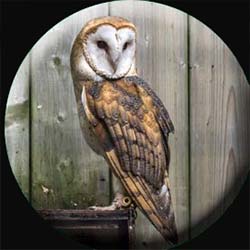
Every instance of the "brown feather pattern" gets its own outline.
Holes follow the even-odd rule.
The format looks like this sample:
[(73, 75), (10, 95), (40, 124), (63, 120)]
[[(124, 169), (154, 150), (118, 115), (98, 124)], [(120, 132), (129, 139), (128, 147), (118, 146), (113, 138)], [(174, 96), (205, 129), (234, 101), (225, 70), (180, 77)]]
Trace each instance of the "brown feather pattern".
[[(173, 125), (165, 108), (160, 100), (148, 85), (138, 77), (133, 76), (113, 81), (105, 80), (101, 82), (93, 83), (89, 81), (84, 82), (87, 104), (89, 113), (87, 117), (92, 125), (93, 130), (99, 138), (100, 142), (104, 149), (106, 158), (110, 164), (112, 169), (121, 181), (126, 190), (140, 209), (145, 213), (155, 226), (163, 235), (167, 239), (176, 242), (177, 238), (174, 218), (170, 220), (170, 215), (168, 210), (160, 211), (159, 206), (163, 206), (159, 197), (160, 189), (164, 183), (165, 178), (165, 174), (168, 169), (169, 158), (168, 141), (168, 134), (174, 130)], [(168, 202), (171, 203), (170, 197)]]
[[(164, 173), (166, 169), (166, 158), (170, 156), (165, 155), (163, 139), (160, 126), (157, 121), (157, 113), (154, 114), (158, 107), (154, 104), (150, 95), (145, 95), (140, 96), (141, 86), (131, 83), (131, 78), (127, 81), (120, 80), (116, 81), (104, 81), (101, 83), (96, 83), (92, 84), (88, 82), (85, 86), (88, 105), (96, 120), (106, 125), (108, 129), (118, 154), (118, 157), (124, 170), (130, 171), (135, 175), (141, 176), (157, 190), (161, 187), (164, 181)], [(171, 131), (164, 129), (167, 135)], [(161, 154), (165, 156), (161, 158)]]

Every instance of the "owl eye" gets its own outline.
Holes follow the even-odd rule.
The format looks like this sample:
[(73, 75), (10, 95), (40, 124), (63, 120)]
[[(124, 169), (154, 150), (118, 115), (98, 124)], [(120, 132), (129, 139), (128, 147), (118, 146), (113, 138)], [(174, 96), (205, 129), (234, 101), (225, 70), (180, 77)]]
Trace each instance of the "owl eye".
[(126, 50), (127, 48), (131, 43), (132, 42), (126, 42), (123, 47), (123, 50)]
[(107, 43), (105, 41), (99, 40), (101, 41), (97, 41), (97, 47), (101, 49), (107, 49), (108, 47)]

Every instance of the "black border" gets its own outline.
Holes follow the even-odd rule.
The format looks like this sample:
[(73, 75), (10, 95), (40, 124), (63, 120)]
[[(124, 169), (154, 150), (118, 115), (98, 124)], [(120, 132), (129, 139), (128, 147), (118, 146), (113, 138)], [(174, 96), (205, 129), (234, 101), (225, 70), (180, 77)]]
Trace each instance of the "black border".
[[(1, 249), (78, 249), (83, 247), (72, 241), (63, 237), (58, 233), (46, 226), (45, 222), (40, 219), (26, 201), (22, 195), (11, 172), (6, 153), (6, 149), (4, 143), (4, 112), (9, 89), (18, 68), (25, 56), (40, 37), (58, 22), (79, 10), (106, 1), (84, 1), (80, 0), (64, 1), (55, 0), (47, 1), (6, 1), (1, 2), (1, 91), (1, 118), (2, 118), (1, 129), (1, 180)], [(249, 80), (249, 46), (249, 2), (238, 0), (217, 1), (209, 0), (197, 1), (199, 0), (159, 1), (154, 1), (169, 5), (188, 13), (203, 22), (220, 36), (231, 49), (236, 56)], [(182, 245), (177, 249), (249, 249), (249, 177), (248, 179), (232, 206), (225, 213), (210, 229), (191, 241)]]

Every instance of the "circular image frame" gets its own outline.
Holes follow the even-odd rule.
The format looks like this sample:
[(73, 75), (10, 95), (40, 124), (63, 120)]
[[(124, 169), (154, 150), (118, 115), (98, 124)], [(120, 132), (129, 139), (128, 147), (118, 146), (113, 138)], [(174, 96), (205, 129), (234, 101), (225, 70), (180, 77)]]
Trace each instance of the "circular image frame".
[[(240, 127), (250, 123), (246, 117), (249, 92), (244, 75), (235, 58), (219, 38), (205, 26), (195, 19), (172, 8), (157, 8), (155, 4), (144, 2), (135, 2), (129, 12), (125, 7), (127, 2), (114, 2), (109, 5), (102, 4), (85, 10), (91, 17), (103, 15), (103, 8), (110, 8), (111, 14), (123, 16), (135, 23), (142, 39), (138, 41), (137, 62), (138, 74), (153, 86), (166, 106), (177, 128), (175, 134), (170, 140), (172, 155), (170, 170), (171, 180), (173, 184), (173, 197), (178, 227), (182, 228), (186, 221), (190, 221), (195, 225), (202, 221), (206, 226), (214, 221), (228, 206), (236, 195), (247, 172), (248, 158), (243, 152), (247, 152), (249, 131)], [(103, 170), (104, 161), (89, 150), (84, 140), (80, 138), (76, 123), (77, 113), (74, 109), (70, 112), (66, 107), (72, 107), (73, 93), (71, 88), (68, 59), (73, 37), (84, 24), (79, 12), (71, 17), (74, 28), (70, 37), (64, 29), (66, 25), (66, 19), (54, 27), (36, 44), (23, 63), (14, 81), (8, 102), (6, 116), (6, 141), (11, 165), (23, 191), (29, 197), (29, 191), (24, 190), (28, 180), (25, 173), (32, 176), (32, 205), (36, 208), (73, 208), (96, 204), (104, 205), (108, 203), (110, 192), (108, 185), (109, 171)], [(25, 75), (35, 81), (35, 85), (17, 89), (18, 97), (12, 90), (19, 80), (24, 82)], [(23, 156), (25, 151), (16, 149), (27, 148), (28, 143), (33, 143), (31, 147), (31, 163)], [(192, 214), (200, 218), (191, 219), (186, 217), (189, 203), (201, 205), (192, 205), (191, 218)], [(143, 225), (140, 233), (144, 236), (152, 225)], [(166, 44), (158, 38), (163, 34), (170, 34)], [(88, 171), (82, 166), (94, 163), (95, 167)], [(156, 239), (158, 234), (150, 231), (148, 239)], [(196, 228), (191, 235), (196, 235), (205, 228)], [(72, 187), (72, 179), (77, 191), (69, 191), (68, 187)], [(143, 9), (144, 18), (137, 15), (139, 9)], [(157, 65), (157, 60), (164, 57), (164, 63)], [(162, 82), (170, 83), (167, 92)], [(191, 193), (191, 200), (185, 201), (184, 197)], [(53, 99), (58, 99), (55, 105), (50, 104)], [(65, 97), (59, 93), (61, 88), (64, 90)], [(181, 41), (186, 49), (179, 49)], [(202, 107), (207, 105), (211, 108), (205, 111)], [(138, 220), (144, 221), (143, 215), (139, 215)], [(81, 152), (85, 152), (87, 157), (82, 158)], [(27, 124), (26, 114), (28, 109), (29, 118)], [(56, 43), (50, 42), (53, 35)], [(213, 210), (212, 220), (208, 215)], [(55, 149), (59, 150), (59, 154), (55, 156)], [(57, 177), (58, 184), (52, 184)], [(82, 197), (87, 197), (87, 201), (82, 201)], [(74, 155), (68, 156), (71, 149)], [(153, 11), (160, 14), (152, 16)], [(189, 28), (190, 36), (185, 33)], [(192, 192), (188, 188), (191, 182)], [(78, 176), (74, 170), (81, 172)], [(96, 195), (93, 199), (89, 193)], [(44, 160), (45, 154), (49, 161)], [(165, 26), (166, 31), (160, 28)], [(51, 85), (46, 86), (45, 81)], [(61, 145), (66, 145), (62, 150)], [(83, 190), (82, 194), (77, 189)], [(59, 190), (64, 190), (63, 195)], [(225, 193), (230, 193), (229, 198)], [(51, 44), (57, 44), (54, 48)]]

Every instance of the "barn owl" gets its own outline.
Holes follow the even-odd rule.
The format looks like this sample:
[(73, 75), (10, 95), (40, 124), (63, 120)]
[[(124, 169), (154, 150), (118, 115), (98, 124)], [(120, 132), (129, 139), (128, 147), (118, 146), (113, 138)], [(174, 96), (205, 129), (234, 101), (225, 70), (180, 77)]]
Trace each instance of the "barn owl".
[(161, 101), (147, 83), (137, 75), (135, 62), (136, 42), (136, 26), (125, 18), (110, 16), (93, 19), (84, 26), (74, 41), (71, 53), (71, 69), (81, 128), (88, 144), (94, 151), (104, 157), (120, 184), (121, 189), (118, 189), (111, 206), (105, 207), (94, 207), (94, 209), (120, 209), (131, 199), (133, 204), (139, 208), (168, 242), (177, 243), (177, 234), (174, 214), (171, 202), (170, 187), (168, 173), (170, 154), (168, 143), (169, 133), (175, 131), (167, 111)]

